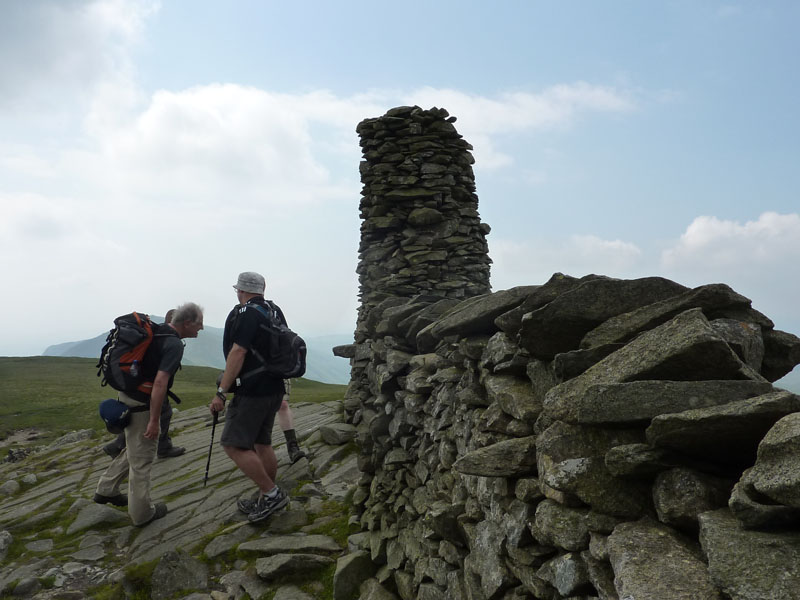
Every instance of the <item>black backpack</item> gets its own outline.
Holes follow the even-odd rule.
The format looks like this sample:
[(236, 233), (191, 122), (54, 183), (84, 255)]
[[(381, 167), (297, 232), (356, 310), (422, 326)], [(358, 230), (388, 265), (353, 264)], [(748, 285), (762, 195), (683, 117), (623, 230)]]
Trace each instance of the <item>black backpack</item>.
[[(114, 328), (110, 330), (99, 359), (97, 376), (102, 377), (101, 382), (102, 387), (108, 385), (115, 389), (141, 398), (142, 394), (149, 396), (152, 391), (153, 382), (156, 373), (153, 369), (152, 356), (147, 354), (156, 336), (178, 335), (171, 327), (155, 324), (147, 314), (133, 312), (114, 319)], [(169, 396), (180, 402), (175, 395), (169, 392)]]
[(241, 375), (242, 379), (258, 374), (267, 374), (273, 377), (284, 379), (301, 377), (306, 372), (306, 363), (307, 347), (304, 340), (287, 326), (278, 309), (267, 300), (267, 307), (255, 303), (246, 305), (256, 309), (264, 318), (259, 326), (265, 343), (259, 344), (259, 349), (254, 348), (250, 349), (262, 366)]

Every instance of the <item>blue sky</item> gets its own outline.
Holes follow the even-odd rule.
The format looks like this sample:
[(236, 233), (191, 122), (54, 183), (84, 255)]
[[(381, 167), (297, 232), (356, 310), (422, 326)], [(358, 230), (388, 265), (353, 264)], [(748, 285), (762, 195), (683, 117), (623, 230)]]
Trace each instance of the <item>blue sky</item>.
[(780, 328), (800, 335), (797, 299), (800, 295), (800, 129), (798, 77), (800, 4), (793, 2), (537, 2), (533, 1), (263, 2), (29, 0), (3, 3), (0, 24), (0, 274), (2, 278), (0, 355), (36, 355), (49, 345), (93, 336), (109, 328), (114, 317), (134, 309), (158, 313), (189, 299), (206, 306), (206, 323), (220, 327), (235, 298), (231, 286), (240, 270), (258, 270), (268, 278), (268, 295), (282, 305), (293, 328), (308, 336), (352, 332), (355, 324), (360, 185), (357, 123), (399, 105), (439, 106), (458, 118), (455, 126), (473, 146), (481, 217), (493, 228), (489, 238), (493, 289), (542, 283), (558, 270), (578, 277), (593, 272), (621, 278), (661, 275), (690, 286), (722, 281), (746, 296)]

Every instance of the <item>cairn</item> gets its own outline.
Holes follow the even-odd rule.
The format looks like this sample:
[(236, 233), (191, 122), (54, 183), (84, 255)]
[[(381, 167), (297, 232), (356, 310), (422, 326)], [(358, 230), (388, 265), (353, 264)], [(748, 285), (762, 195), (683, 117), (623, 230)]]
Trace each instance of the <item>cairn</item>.
[(485, 237), (491, 228), (480, 221), (472, 164), (471, 145), (464, 140), (452, 124), (457, 120), (442, 109), (423, 110), (417, 106), (393, 108), (381, 117), (363, 120), (357, 127), (364, 158), (359, 167), (363, 184), (360, 212), (362, 219), (358, 269), (361, 305), (358, 318), (357, 341), (365, 334), (361, 327), (375, 306), (388, 298), (410, 298), (417, 295), (462, 299), (489, 292), (489, 260)]

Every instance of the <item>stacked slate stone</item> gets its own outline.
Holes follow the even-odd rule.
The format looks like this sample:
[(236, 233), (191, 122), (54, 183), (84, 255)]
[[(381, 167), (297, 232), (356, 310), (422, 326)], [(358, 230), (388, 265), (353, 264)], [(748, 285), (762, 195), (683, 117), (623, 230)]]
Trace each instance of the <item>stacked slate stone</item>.
[(391, 108), (384, 116), (363, 120), (357, 127), (364, 158), (360, 166), (363, 187), (360, 208), (362, 221), (358, 268), (361, 304), (358, 323), (365, 321), (373, 307), (386, 298), (397, 297), (409, 298), (421, 294), (442, 298), (462, 299), (489, 291), (489, 259), (485, 237), (490, 228), (480, 221), (472, 164), (471, 146), (457, 132), (446, 110), (434, 108), (427, 111), (415, 106)]
[(388, 298), (375, 305), (362, 325), (365, 342), (346, 349), (367, 380), (367, 390), (351, 397), (350, 420), (356, 425), (362, 475), (354, 500), (383, 589), (404, 599), (544, 599), (695, 598), (714, 599), (799, 598), (800, 577), (800, 397), (771, 385), (800, 362), (800, 338), (780, 331), (744, 297), (721, 283), (691, 289), (659, 277), (623, 281), (594, 275), (578, 279), (556, 273), (546, 284), (511, 289), (462, 300), (426, 297)]

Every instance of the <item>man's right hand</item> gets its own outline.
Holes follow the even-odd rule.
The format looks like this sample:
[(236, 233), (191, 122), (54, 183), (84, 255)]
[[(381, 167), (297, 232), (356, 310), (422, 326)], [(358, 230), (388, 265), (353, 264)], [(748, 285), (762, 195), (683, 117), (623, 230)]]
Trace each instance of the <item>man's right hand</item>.
[(212, 399), (209, 406), (211, 414), (223, 412), (225, 404), (219, 396), (215, 395)]

